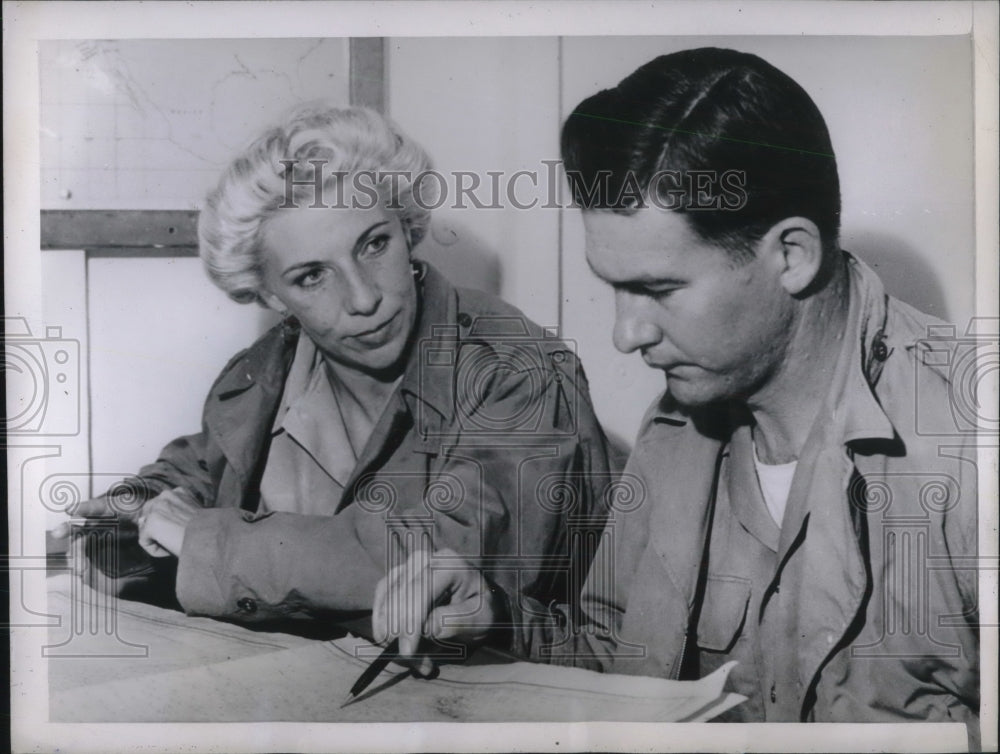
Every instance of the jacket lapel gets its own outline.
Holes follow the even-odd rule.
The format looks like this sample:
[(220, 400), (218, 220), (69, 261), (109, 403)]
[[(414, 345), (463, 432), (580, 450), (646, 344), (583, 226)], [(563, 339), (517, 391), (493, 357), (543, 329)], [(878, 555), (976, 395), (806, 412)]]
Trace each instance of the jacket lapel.
[[(723, 441), (694, 430), (690, 422), (683, 432), (683, 438), (676, 438), (677, 427), (666, 427), (669, 420), (655, 419), (646, 436), (641, 438), (636, 447), (641, 450), (643, 474), (647, 481), (650, 501), (655, 507), (650, 520), (650, 544), (659, 557), (672, 582), (685, 599), (689, 610), (693, 607), (696, 596), (698, 578), (709, 534)], [(654, 459), (653, 452), (661, 456)]]
[(261, 460), (264, 456), (270, 428), (281, 397), (285, 378), (290, 365), (299, 328), (293, 323), (285, 322), (272, 330), (231, 364), (213, 388), (205, 408), (205, 425), (220, 448), (235, 476), (239, 489), (235, 498), (227, 495), (226, 499), (239, 500), (241, 507), (253, 506), (256, 502), (249, 498)]

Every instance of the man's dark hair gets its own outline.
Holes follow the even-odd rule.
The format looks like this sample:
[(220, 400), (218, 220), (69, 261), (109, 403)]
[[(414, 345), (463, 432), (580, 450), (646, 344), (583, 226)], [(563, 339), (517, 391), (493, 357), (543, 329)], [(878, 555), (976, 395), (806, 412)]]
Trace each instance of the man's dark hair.
[(694, 231), (703, 239), (723, 246), (738, 258), (747, 259), (755, 243), (777, 222), (791, 216), (805, 216), (818, 226), (826, 249), (836, 249), (839, 229), (840, 197), (836, 161), (824, 119), (807, 93), (790, 77), (755, 55), (719, 48), (699, 48), (661, 56), (640, 67), (613, 88), (604, 90), (579, 103), (562, 129), (561, 149), (574, 202), (584, 209), (604, 209), (627, 214), (649, 202), (685, 213)]

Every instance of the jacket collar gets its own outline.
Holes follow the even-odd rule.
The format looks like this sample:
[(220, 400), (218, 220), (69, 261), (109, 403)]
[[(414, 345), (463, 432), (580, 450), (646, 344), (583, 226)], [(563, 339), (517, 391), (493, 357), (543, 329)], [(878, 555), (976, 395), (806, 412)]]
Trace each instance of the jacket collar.
[[(819, 417), (825, 422), (832, 420), (831, 428), (840, 434), (843, 444), (869, 439), (891, 440), (896, 437), (894, 427), (876, 397), (874, 389), (881, 374), (883, 364), (892, 352), (886, 342), (890, 334), (886, 333), (887, 298), (879, 277), (866, 265), (847, 252), (843, 252), (849, 278), (849, 308), (844, 340), (827, 400)], [(682, 426), (700, 415), (710, 415), (709, 421), (717, 426), (719, 418), (739, 416), (739, 409), (694, 413), (684, 410), (665, 391), (648, 413), (646, 422), (664, 422)]]
[(259, 385), (269, 392), (277, 390), (280, 395), (284, 388), (285, 377), (291, 364), (300, 330), (298, 323), (290, 317), (270, 330), (248, 349), (234, 359), (214, 387), (213, 392), (223, 401), (230, 399), (255, 385)]
[[(398, 390), (407, 398), (407, 405), (413, 410), (417, 402), (432, 409), (442, 422), (449, 422), (454, 416), (454, 380), (461, 335), (459, 323), (458, 298), (457, 291), (437, 270), (427, 263), (419, 262), (416, 266), (420, 288), (420, 308), (407, 365)], [(439, 370), (438, 365), (447, 367)]]
[(850, 304), (845, 339), (832, 383), (827, 406), (845, 444), (868, 439), (892, 440), (896, 435), (893, 425), (877, 399), (875, 392), (884, 364), (891, 352), (886, 342), (890, 334), (886, 332), (887, 320), (887, 297), (882, 284), (877, 275), (865, 264), (844, 251), (850, 282)]

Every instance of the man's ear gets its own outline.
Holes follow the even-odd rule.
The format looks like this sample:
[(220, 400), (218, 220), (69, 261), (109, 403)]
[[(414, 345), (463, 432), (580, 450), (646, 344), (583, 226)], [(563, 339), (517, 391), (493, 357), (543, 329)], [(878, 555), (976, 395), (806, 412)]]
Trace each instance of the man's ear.
[(779, 277), (781, 284), (790, 295), (797, 296), (806, 291), (816, 280), (823, 268), (824, 256), (823, 244), (821, 234), (815, 223), (805, 217), (789, 217), (775, 224), (762, 239), (763, 250), (770, 252), (780, 268)]

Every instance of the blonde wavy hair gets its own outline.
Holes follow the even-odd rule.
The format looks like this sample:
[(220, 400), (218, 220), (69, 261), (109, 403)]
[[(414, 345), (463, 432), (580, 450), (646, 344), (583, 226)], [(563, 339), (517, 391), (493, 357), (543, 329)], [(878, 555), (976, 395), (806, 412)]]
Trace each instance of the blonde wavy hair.
[[(424, 238), (429, 220), (429, 211), (413, 200), (413, 180), (391, 179), (392, 175), (414, 178), (431, 169), (426, 152), (389, 120), (373, 110), (359, 107), (339, 107), (324, 101), (301, 104), (290, 111), (278, 125), (267, 130), (229, 164), (215, 189), (208, 194), (198, 222), (199, 252), (210, 279), (231, 298), (239, 303), (264, 302), (261, 296), (261, 243), (263, 223), (283, 206), (308, 206), (323, 197), (314, 182), (315, 170), (322, 170), (322, 190), (339, 190), (345, 177), (363, 172), (384, 177), (370, 182), (385, 207), (397, 213), (412, 249)], [(322, 201), (327, 207), (334, 202)]]

